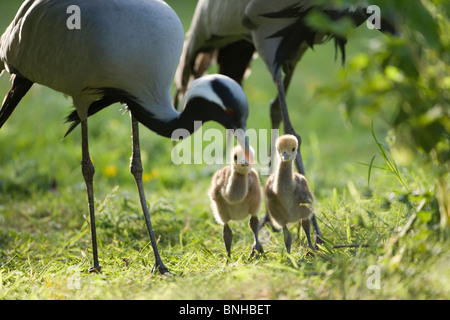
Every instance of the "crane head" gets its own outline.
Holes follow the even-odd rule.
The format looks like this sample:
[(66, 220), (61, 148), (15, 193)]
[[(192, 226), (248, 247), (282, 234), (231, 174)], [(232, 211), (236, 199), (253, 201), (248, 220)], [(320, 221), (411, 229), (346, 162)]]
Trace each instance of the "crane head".
[(205, 121), (213, 120), (219, 123), (232, 132), (238, 142), (244, 149), (248, 160), (252, 161), (249, 149), (248, 137), (246, 135), (246, 124), (248, 116), (248, 100), (241, 86), (234, 80), (226, 76), (218, 74), (214, 74), (201, 77), (193, 81), (184, 98), (184, 109), (195, 107), (196, 118)]

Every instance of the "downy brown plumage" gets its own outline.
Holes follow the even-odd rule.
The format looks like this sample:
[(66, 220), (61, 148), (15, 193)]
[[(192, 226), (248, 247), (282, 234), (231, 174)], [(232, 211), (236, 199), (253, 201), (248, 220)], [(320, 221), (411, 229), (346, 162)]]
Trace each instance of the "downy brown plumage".
[[(308, 224), (307, 229), (309, 231), (309, 220), (313, 214), (313, 195), (311, 191), (307, 180), (304, 175), (293, 171), (293, 162), (297, 154), (298, 142), (296, 137), (292, 135), (283, 135), (277, 139), (276, 148), (279, 161), (276, 171), (267, 179), (265, 187), (266, 204), (268, 212), (273, 223), (277, 226), (283, 228), (286, 248), (289, 254), (292, 238), (286, 225), (289, 223), (294, 223), (300, 220), (304, 223)], [(306, 232), (309, 245), (312, 249), (315, 249), (311, 242), (309, 232)]]
[(228, 256), (231, 256), (230, 250), (233, 235), (228, 223), (232, 220), (241, 220), (245, 218), (249, 215), (251, 216), (249, 224), (254, 236), (254, 242), (250, 257), (254, 256), (256, 252), (259, 254), (263, 253), (263, 249), (258, 239), (258, 222), (257, 214), (260, 208), (261, 200), (261, 192), (259, 182), (259, 177), (257, 171), (251, 167), (250, 161), (245, 157), (243, 148), (238, 146), (233, 149), (231, 160), (231, 165), (225, 167), (217, 171), (213, 176), (209, 193), (213, 213), (217, 222), (223, 225), (223, 237)]

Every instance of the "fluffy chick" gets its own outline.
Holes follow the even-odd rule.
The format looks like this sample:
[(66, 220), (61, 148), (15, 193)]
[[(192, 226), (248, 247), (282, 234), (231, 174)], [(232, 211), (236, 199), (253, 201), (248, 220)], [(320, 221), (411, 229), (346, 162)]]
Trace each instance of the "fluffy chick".
[(309, 231), (309, 220), (313, 213), (313, 195), (309, 187), (308, 181), (302, 174), (293, 171), (293, 163), (297, 155), (298, 141), (296, 137), (292, 135), (283, 135), (278, 138), (276, 142), (276, 149), (279, 160), (276, 170), (267, 180), (265, 186), (265, 190), (266, 204), (269, 215), (275, 226), (283, 228), (285, 245), (288, 253), (290, 252), (292, 237), (286, 225), (292, 223), (302, 220), (302, 224), (306, 234), (309, 246), (315, 250), (311, 242)]
[(257, 216), (261, 203), (261, 193), (258, 174), (256, 170), (252, 168), (241, 146), (237, 146), (233, 150), (231, 157), (231, 165), (225, 167), (217, 171), (213, 176), (208, 195), (211, 201), (211, 205), (213, 213), (217, 222), (223, 225), (223, 238), (227, 252), (228, 257), (231, 257), (231, 244), (233, 236), (232, 232), (228, 224), (230, 220), (241, 220), (250, 215), (250, 219), (249, 224), (254, 236), (254, 241), (250, 258), (254, 256), (257, 251), (258, 255), (263, 253), (263, 248), (258, 239), (258, 227), (259, 221)]

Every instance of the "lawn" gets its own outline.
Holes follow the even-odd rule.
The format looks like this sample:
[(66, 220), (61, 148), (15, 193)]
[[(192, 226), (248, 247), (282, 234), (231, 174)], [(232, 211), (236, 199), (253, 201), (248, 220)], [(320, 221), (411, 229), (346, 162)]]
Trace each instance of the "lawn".
[[(290, 255), (285, 251), (282, 234), (265, 227), (259, 233), (266, 255), (257, 259), (247, 260), (253, 240), (247, 220), (230, 224), (234, 234), (231, 260), (227, 263), (221, 228), (213, 218), (207, 194), (212, 175), (221, 165), (174, 165), (171, 158), (173, 142), (141, 127), (141, 143), (147, 199), (162, 258), (172, 275), (152, 274), (153, 254), (145, 226), (133, 177), (129, 172), (129, 158), (131, 154), (131, 129), (129, 117), (118, 103), (89, 119), (90, 151), (96, 170), (94, 181), (99, 257), (102, 270), (101, 274), (88, 274), (92, 258), (85, 185), (81, 172), (81, 133), (79, 128), (62, 140), (68, 126), (63, 120), (72, 110), (72, 102), (61, 94), (35, 84), (0, 132), (0, 299), (289, 299), (450, 299), (450, 262), (448, 232), (436, 230), (436, 191), (429, 167), (419, 160), (408, 166), (398, 168), (399, 180), (382, 156), (377, 156), (370, 167), (373, 156), (382, 153), (377, 140), (392, 162), (387, 142), (391, 129), (383, 116), (360, 114), (351, 120), (346, 117), (341, 104), (314, 93), (322, 86), (333, 85), (346, 70), (334, 59), (334, 43), (327, 43), (309, 51), (298, 66), (287, 98), (292, 122), (303, 139), (302, 152), (308, 179), (316, 198), (315, 212), (326, 241), (315, 257), (309, 256), (304, 234), (294, 225), (290, 227), (295, 240)], [(276, 89), (261, 59), (252, 61), (252, 73), (243, 85), (251, 105), (247, 128), (270, 129), (269, 104), (275, 96)], [(352, 33), (348, 47), (348, 62), (384, 36), (362, 26)], [(167, 1), (179, 15), (187, 31), (196, 1), (190, 0)], [(22, 1), (0, 2), (0, 30), (5, 30)], [(0, 76), (0, 96), (4, 96), (10, 88), (9, 74)], [(365, 247), (333, 249), (334, 244), (369, 244)], [(220, 126), (208, 123), (202, 129), (215, 128), (224, 131)], [(262, 186), (267, 176), (261, 176)]]

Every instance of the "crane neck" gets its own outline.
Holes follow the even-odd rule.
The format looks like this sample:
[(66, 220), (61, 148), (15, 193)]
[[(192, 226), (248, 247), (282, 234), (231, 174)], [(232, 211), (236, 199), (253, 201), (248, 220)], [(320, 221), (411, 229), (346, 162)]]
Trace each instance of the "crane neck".
[[(129, 109), (137, 120), (151, 130), (162, 136), (171, 138), (177, 129), (180, 134), (177, 138), (181, 136), (186, 137), (194, 133), (198, 129), (200, 128), (199, 123), (203, 124), (205, 122), (213, 120), (222, 123), (219, 114), (220, 112), (216, 106), (206, 100), (197, 96), (189, 101), (182, 112), (177, 112), (175, 109), (170, 118), (161, 119), (145, 108), (137, 104), (128, 104)], [(175, 108), (172, 106), (168, 106), (168, 108)], [(212, 104), (212, 106), (207, 105)]]

